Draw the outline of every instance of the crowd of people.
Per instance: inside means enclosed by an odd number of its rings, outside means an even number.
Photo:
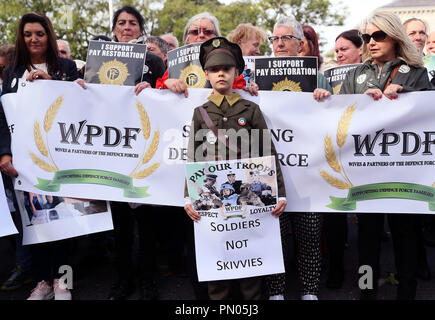
[[[363,21],[359,30],[348,30],[337,36],[335,43],[336,60],[325,62],[320,53],[318,36],[312,26],[302,25],[291,15],[279,17],[267,38],[267,31],[248,23],[238,25],[225,39],[221,33],[218,20],[207,11],[189,18],[184,30],[183,44],[202,43],[200,57],[202,66],[213,90],[208,102],[208,108],[218,108],[225,114],[225,110],[236,107],[243,99],[232,89],[243,89],[254,95],[258,95],[258,86],[253,82],[247,84],[245,80],[243,56],[260,56],[260,45],[266,42],[271,45],[274,57],[314,56],[318,58],[318,81],[312,97],[319,102],[335,94],[322,72],[327,67],[360,64],[348,74],[338,94],[367,94],[377,101],[383,97],[394,100],[403,92],[434,90],[435,76],[430,83],[428,72],[423,64],[424,54],[435,54],[435,31],[430,34],[425,22],[417,17],[403,22],[395,15],[388,12],[375,12]],[[287,285],[285,273],[238,280],[239,293],[231,291],[236,287],[232,281],[199,282],[196,267],[193,222],[200,218],[195,210],[202,209],[203,203],[192,204],[187,197],[185,208],[133,204],[125,202],[110,202],[114,227],[113,267],[116,275],[107,298],[113,300],[127,299],[138,287],[141,299],[150,300],[159,299],[158,271],[158,216],[164,212],[168,220],[165,232],[171,236],[165,243],[169,267],[174,274],[186,269],[197,299],[228,299],[235,298],[284,300]],[[289,262],[290,233],[293,233],[300,292],[302,300],[318,300],[322,262],[326,259],[327,287],[337,289],[342,287],[344,280],[344,254],[347,235],[347,215],[342,213],[284,212],[286,203],[284,183],[277,163],[279,188],[278,201],[272,214],[279,218],[284,261]],[[39,14],[29,13],[22,16],[18,25],[15,46],[7,45],[0,48],[1,95],[17,91],[19,79],[30,81],[47,80],[73,81],[86,90],[86,83],[83,79],[84,62],[73,58],[68,42],[57,38],[49,18]],[[373,289],[361,290],[361,299],[376,299],[378,280],[380,276],[380,251],[386,217],[393,239],[398,284],[397,299],[414,299],[417,291],[417,277],[427,279],[431,277],[422,233],[423,221],[422,215],[406,214],[358,214],[358,249],[359,265],[370,265],[374,272]],[[21,222],[13,194],[12,179],[18,175],[13,165],[10,133],[2,106],[0,112],[0,166],[7,194],[13,202],[8,205],[19,232],[14,238],[16,267],[2,285],[1,290],[13,290],[30,281],[35,281],[35,287],[29,295],[29,300],[72,299],[71,291],[59,283],[59,266],[67,265],[71,239],[23,246]],[[178,39],[171,34],[147,36],[144,31],[145,20],[138,10],[130,6],[125,6],[114,12],[111,37],[98,36],[93,39],[129,43],[146,43],[147,51],[143,78],[136,80],[135,95],[147,88],[166,89],[188,97],[187,84],[182,80],[169,78],[167,66],[168,52],[179,46]],[[204,202],[213,204],[212,195],[221,203],[236,204],[243,185],[230,173],[227,180],[218,190],[213,186],[217,178],[210,175],[202,191]],[[258,124],[258,130],[268,128],[256,104],[249,102],[250,106],[243,118]],[[251,188],[260,198],[265,189],[252,172],[252,184],[258,184],[259,192]],[[137,237],[139,248],[139,259],[133,259],[133,247]],[[195,109],[194,119],[198,126],[203,120],[199,110]],[[212,39],[219,39],[219,51],[212,43]],[[196,148],[190,141],[189,148]]]

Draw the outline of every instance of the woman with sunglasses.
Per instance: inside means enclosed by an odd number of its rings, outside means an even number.
[[[203,12],[192,17],[187,23],[184,30],[183,39],[184,45],[204,42],[212,38],[221,36],[218,19],[216,17],[207,12]],[[157,80],[156,88],[163,89],[169,89],[175,93],[184,93],[186,98],[188,95],[187,86],[181,79],[172,79],[168,78],[168,71],[167,69],[162,78]],[[246,83],[242,73],[234,82],[233,89],[244,89],[248,91],[253,95],[257,95],[258,86],[246,87]]]
[[[54,29],[49,19],[45,16],[33,13],[27,13],[20,19],[17,32],[14,62],[5,70],[2,94],[17,92],[19,80],[33,81],[38,80],[60,80],[73,81],[78,78],[77,68],[73,61],[59,57]],[[59,267],[67,264],[69,239],[58,241],[31,245],[32,261],[37,285],[32,291],[29,300],[46,300],[54,298],[58,300],[71,300],[71,293],[59,283]],[[10,135],[4,115],[3,108],[0,108],[0,168],[3,174],[14,176],[18,174],[12,164],[12,155],[10,147]]]
[[[363,64],[348,73],[339,94],[368,94],[378,101],[384,96],[391,100],[399,98],[399,93],[431,89],[430,83],[420,55],[412,42],[408,37],[400,20],[395,14],[388,12],[377,12],[368,17],[364,22],[361,29],[363,42]],[[416,277],[417,265],[417,236],[418,216],[411,214],[389,214],[387,216],[393,240],[398,282],[397,299],[415,299],[417,283]],[[358,231],[359,265],[370,265],[373,270],[373,289],[366,289],[361,291],[361,299],[375,299],[380,271],[379,262],[381,240],[384,222],[384,215],[375,213],[363,213],[358,215]]]

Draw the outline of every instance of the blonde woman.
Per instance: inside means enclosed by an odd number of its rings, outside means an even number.
[[[389,99],[397,99],[400,92],[406,92],[430,89],[430,85],[426,70],[423,66],[423,61],[417,50],[412,42],[408,37],[404,28],[401,23],[400,19],[394,14],[390,12],[377,12],[366,19],[363,23],[360,31],[364,42],[362,56],[364,62],[363,65],[349,72],[344,82],[340,94],[363,93],[371,95],[376,100],[380,100],[384,94]]]
[[[250,23],[245,23],[243,24],[239,24],[235,29],[231,31],[227,37],[228,40],[239,45],[242,51],[243,56],[255,56],[260,55],[260,45],[266,41],[267,36],[264,30],[254,26]]]
[[[398,98],[400,93],[414,91],[426,90],[431,88],[426,69],[423,66],[422,59],[413,43],[408,37],[400,20],[395,14],[388,12],[377,12],[368,17],[361,27],[361,32],[364,43],[362,56],[364,63],[348,73],[339,94],[367,94],[378,100],[385,98],[392,100]],[[418,236],[416,231],[419,224],[419,216],[411,214],[387,214],[394,244],[394,251],[398,282],[397,299],[414,299],[416,294],[417,279],[416,281]],[[375,213],[358,214],[358,231],[359,265],[370,265],[373,269],[373,289],[366,289],[361,291],[361,299],[376,299],[377,285],[380,272],[379,267],[380,247],[384,221],[384,215]]]

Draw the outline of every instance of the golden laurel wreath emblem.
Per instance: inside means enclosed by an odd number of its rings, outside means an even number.
[[[335,95],[339,94],[340,91],[343,84],[343,82],[342,82],[336,86],[332,88],[333,90],[333,94]]]
[[[41,155],[48,159],[44,159],[31,152],[30,151],[30,156],[33,162],[44,171],[51,172],[60,171],[52,156],[48,147],[48,133],[52,127],[56,116],[63,102],[63,96],[61,96],[55,100],[48,109],[44,118],[43,128],[46,135],[45,139],[47,143],[46,147],[39,122],[35,120],[34,127],[34,140],[37,148]],[[159,167],[160,163],[156,162],[152,165],[142,170],[140,170],[142,166],[148,163],[152,159],[156,152],[159,144],[159,138],[160,134],[158,130],[156,130],[153,135],[150,145],[148,149],[145,148],[139,162],[129,176],[136,179],[143,179],[151,175]],[[149,139],[151,131],[151,127],[148,115],[146,111],[140,102],[136,102],[136,106],[140,117],[143,136],[146,141]]]
[[[150,166],[144,169],[140,170],[142,166],[146,164],[151,161],[155,154],[159,145],[159,139],[160,135],[159,130],[153,132],[153,137],[147,151],[145,146],[144,150],[139,162],[137,165],[129,175],[133,178],[138,179],[143,179],[151,175],[160,166],[160,162],[156,162]],[[146,111],[142,104],[140,102],[136,102],[136,107],[138,111],[140,117],[142,129],[143,136],[146,142],[150,138],[151,128],[150,120]]]
[[[195,65],[191,63],[190,64],[190,65],[182,70],[180,74],[180,80],[181,80],[190,88],[204,88],[205,85],[207,81],[205,77],[205,74],[201,66]]]
[[[347,175],[342,164],[341,155],[341,149],[344,145],[346,141],[351,120],[352,117],[355,111],[355,105],[350,105],[346,110],[339,121],[336,136],[336,142],[339,149],[339,154],[337,159],[333,144],[332,139],[329,135],[326,136],[324,142],[324,149],[325,157],[331,169],[337,173],[340,174],[344,181],[333,176],[323,170],[320,171],[320,175],[323,177],[326,182],[336,188],[341,189],[348,189],[354,186],[353,185]]]
[[[127,64],[114,59],[113,61],[104,62],[97,73],[99,77],[100,84],[106,84],[123,85],[130,74],[128,71]]]
[[[59,170],[51,155],[49,148],[46,147],[39,122],[35,120],[34,127],[34,140],[38,150],[43,157],[48,159],[42,159],[32,152],[30,152],[30,156],[33,162],[39,167],[43,170],[49,172],[55,172]],[[53,125],[54,120],[63,102],[63,96],[60,96],[51,104],[46,113],[44,119],[43,128],[46,136],[47,146],[48,144],[48,133],[51,129]]]
[[[222,205],[219,210],[220,210],[221,215],[225,218],[223,219],[227,220],[229,218],[234,217],[238,217],[245,218],[245,217],[247,214],[248,208],[245,202],[243,201],[241,202],[243,209],[243,213],[240,215],[229,216],[225,214],[225,204]]]
[[[300,86],[300,82],[296,82],[289,80],[288,80],[287,76],[286,79],[276,83],[273,83],[272,91],[287,91],[298,92],[302,92],[302,88]]]

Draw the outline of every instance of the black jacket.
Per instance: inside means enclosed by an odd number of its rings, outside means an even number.
[[[6,93],[16,92],[18,88],[18,81],[23,75],[26,69],[26,65],[20,65],[13,71],[11,66],[5,69],[3,86],[2,89],[2,94],[8,94]],[[61,63],[61,72],[58,74],[49,74],[54,80],[75,81],[79,76],[75,62],[69,59],[59,58]],[[14,82],[13,79],[17,79]]]
[[[152,88],[155,88],[157,79],[162,77],[165,72],[166,68],[164,63],[162,59],[158,56],[147,51],[146,56],[146,57],[143,76],[142,81],[146,81],[150,84]],[[140,78],[136,82],[136,84],[140,82]]]
[[[371,88],[377,88],[383,91],[394,69],[398,66],[400,66],[396,75],[392,80],[390,84],[397,84],[403,87],[402,93],[415,91],[430,90],[431,88],[426,68],[416,68],[412,66],[408,66],[405,61],[398,59],[397,59],[384,63],[381,74],[377,64],[372,64],[372,60],[366,62],[354,69],[348,72],[341,88],[340,94],[362,94]]]
[[[15,93],[18,88],[18,81],[23,75],[26,69],[25,65],[20,65],[14,70],[10,67],[6,68],[4,75],[4,80],[2,90],[2,95],[9,93]],[[10,133],[9,129],[4,112],[2,104],[0,102],[0,156],[7,154],[11,154],[10,144],[11,142]],[[69,59],[60,58],[61,64],[61,72],[58,74],[49,74],[55,80],[73,81],[77,79],[78,75],[77,68],[75,62]]]

